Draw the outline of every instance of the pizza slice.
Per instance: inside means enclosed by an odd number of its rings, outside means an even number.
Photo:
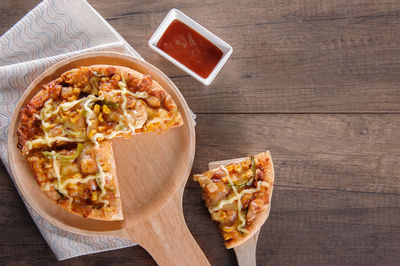
[[[45,195],[70,212],[94,219],[105,220],[119,220],[123,219],[121,202],[116,173],[115,164],[113,160],[113,153],[110,141],[104,141],[100,143],[98,148],[93,149],[94,144],[88,141],[87,142],[75,144],[55,150],[48,151],[46,150],[37,151],[28,155],[26,158],[32,170],[35,174],[35,178]]]
[[[125,67],[105,65],[92,65],[94,66],[76,68],[64,73],[58,78],[47,84],[20,110],[21,123],[17,132],[18,140],[18,147],[26,158],[42,191],[57,204],[70,212],[94,219],[107,220],[119,220],[123,219],[121,202],[112,148],[110,140],[119,137],[131,138],[134,134],[153,132],[159,134],[169,129],[183,124],[183,120],[177,106],[170,95],[150,76]]]
[[[223,237],[227,248],[232,248],[240,245],[255,234],[268,216],[273,188],[274,178],[274,171],[272,159],[268,151],[254,156],[251,156],[239,162],[221,166],[217,168],[201,174],[194,175],[194,180],[198,182],[202,188],[204,200],[212,218],[216,222]]]

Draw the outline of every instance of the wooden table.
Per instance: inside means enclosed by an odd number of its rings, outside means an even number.
[[[150,1],[88,0],[99,12],[145,59],[165,72],[181,90],[191,108],[197,115],[197,144],[193,173],[205,171],[209,161],[239,157],[269,149],[273,156],[276,168],[276,181],[271,214],[262,230],[257,251],[258,265],[315,264],[390,265],[399,264],[400,254],[400,12],[400,2],[396,0],[377,1],[313,0],[223,1],[163,1],[157,4]],[[233,46],[234,53],[210,87],[204,86],[149,49],[147,41],[169,10],[175,6]],[[0,264],[12,263],[57,264],[56,259],[33,223],[5,169],[2,165],[0,171]],[[190,178],[184,196],[184,213],[189,228],[213,265],[231,265],[236,263],[233,251],[224,248],[222,239],[203,205],[200,188]],[[123,264],[151,265],[155,262],[140,246],[71,259],[58,264]],[[5,32],[40,1],[2,0],[0,4],[0,34]]]

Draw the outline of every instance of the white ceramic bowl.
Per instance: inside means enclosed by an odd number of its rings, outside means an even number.
[[[204,84],[209,85],[214,79],[233,51],[233,48],[227,43],[222,40],[202,26],[177,9],[171,9],[167,15],[152,36],[148,42],[149,46],[155,51],[180,68]],[[194,30],[207,39],[221,50],[223,54],[220,60],[207,78],[203,78],[181,63],[157,47],[158,42],[168,27],[175,19],[179,20]]]

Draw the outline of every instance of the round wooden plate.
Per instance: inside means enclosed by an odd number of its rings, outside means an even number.
[[[135,241],[148,250],[159,264],[180,264],[193,263],[193,258],[197,259],[199,264],[209,264],[188,230],[183,217],[182,204],[183,189],[193,164],[195,148],[195,130],[188,106],[180,92],[170,79],[159,70],[148,63],[128,55],[111,52],[92,52],[72,57],[56,64],[41,74],[27,89],[21,98],[12,117],[8,137],[8,151],[11,168],[15,181],[22,196],[37,213],[54,225],[71,232],[89,235],[111,235],[127,238]],[[104,64],[124,66],[152,76],[174,99],[184,119],[184,125],[180,127],[171,129],[163,134],[139,134],[127,139],[114,139],[112,143],[117,169],[117,174],[123,207],[124,221],[107,222],[90,219],[69,213],[58,206],[44,195],[40,189],[26,161],[16,146],[17,142],[16,131],[20,125],[18,111],[41,89],[42,85],[54,80],[67,70],[82,66],[89,66],[96,64]],[[187,255],[182,256],[182,250],[186,250]]]

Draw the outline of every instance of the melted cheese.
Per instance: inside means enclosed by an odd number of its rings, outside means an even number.
[[[86,140],[84,139],[78,139],[61,136],[51,137],[47,137],[47,135],[43,136],[45,137],[40,137],[36,139],[31,141],[27,141],[25,145],[26,145],[29,150],[31,150],[35,145],[40,144],[45,144],[50,147],[51,147],[52,144],[58,141],[73,142],[83,142]]]
[[[106,135],[107,134],[102,133],[98,133],[94,134],[92,138],[96,140],[96,143],[98,138],[107,139],[109,140],[114,138],[115,137],[120,134],[130,134],[133,132],[130,130],[120,130],[118,131],[116,130],[111,133]]]
[[[85,97],[74,101],[61,103],[60,106],[64,111],[67,111],[72,108],[76,105],[87,101],[90,96],[94,96],[92,95],[91,95],[88,97]]]
[[[47,119],[56,114],[58,114],[59,110],[60,110],[60,106],[58,106],[55,110],[51,110],[55,107],[53,105],[53,101],[54,100],[50,99],[45,102],[44,106],[41,111],[41,117],[43,120],[42,116],[46,119]]]
[[[261,190],[261,186],[269,187],[269,183],[268,183],[264,181],[258,181],[257,184],[257,188],[244,189],[239,193],[238,193],[236,188],[233,183],[228,170],[223,166],[219,166],[221,167],[218,169],[222,169],[225,173],[227,179],[232,188],[234,195],[234,196],[229,199],[223,200],[220,201],[216,207],[210,208],[209,209],[210,212],[214,212],[220,210],[223,206],[227,204],[231,204],[237,201],[237,209],[238,217],[241,222],[241,223],[237,228],[237,230],[244,233],[248,233],[248,231],[244,227],[246,224],[246,220],[243,215],[242,212],[242,206],[241,199],[244,194],[255,193]]]
[[[128,90],[127,89],[125,93],[130,95],[136,98],[147,99],[149,96],[148,92],[144,91],[138,91],[134,93]],[[106,93],[115,94],[121,94],[122,92],[122,90],[114,90]],[[118,84],[119,87],[123,86],[126,87],[126,82],[123,80],[119,82],[122,84]]]
[[[66,179],[65,181],[61,183],[61,187],[64,189],[67,185],[71,184],[84,183],[88,182],[89,180],[96,179],[97,177],[97,175],[89,175],[84,178],[83,179],[79,177],[71,178]]]
[[[100,96],[96,96],[92,94],[86,97],[77,100],[64,102],[56,106],[52,99],[47,100],[40,112],[40,115],[35,114],[35,117],[41,121],[41,126],[44,136],[26,142],[26,146],[30,151],[36,145],[45,144],[50,147],[57,141],[74,142],[84,142],[89,138],[94,144],[94,149],[99,147],[98,139],[111,139],[121,134],[135,134],[136,127],[140,128],[136,125],[136,121],[132,116],[128,114],[127,105],[128,101],[127,94],[136,98],[146,99],[150,96],[146,91],[133,93],[127,89],[126,81],[123,78],[118,84],[119,90],[114,90],[107,93],[116,94],[120,94],[122,100],[121,109],[123,113],[123,117],[121,117],[119,126],[122,130],[115,130],[108,135],[103,133],[97,132],[90,137],[86,136],[93,130],[93,122],[96,118],[96,114],[92,109],[91,103],[104,99],[104,95]],[[110,173],[105,173],[96,155],[96,164],[98,169],[98,173],[94,175],[89,175],[82,179],[81,177],[69,178],[63,181],[60,172],[61,166],[55,155],[55,151],[52,151],[52,161],[54,174],[57,180],[51,183],[47,183],[43,189],[48,192],[53,186],[69,200],[69,207],[70,209],[73,199],[68,193],[66,187],[70,184],[85,183],[93,179],[96,180],[101,192],[98,197],[98,201],[103,202],[106,206],[110,202],[104,199],[106,192],[105,186],[109,178],[111,178]],[[86,111],[85,119],[86,123],[86,134],[84,138],[73,138],[67,137],[63,127],[61,136],[50,136],[49,130],[53,127],[57,125],[58,117],[61,110],[66,112],[78,105]],[[157,117],[150,122],[154,123],[163,122],[168,119],[168,113],[164,110],[159,110]],[[90,78],[90,85],[96,90],[98,90],[98,80]],[[127,125],[123,122],[125,117]],[[131,112],[136,113],[136,109]]]
[[[134,93],[129,92],[130,94],[131,95],[137,98],[141,98],[146,99],[150,96],[149,95],[146,91],[138,91]]]
[[[164,123],[165,121],[169,121],[171,119],[168,115],[168,112],[166,110],[162,109],[161,109],[157,112],[157,116],[156,116],[149,121],[149,123],[155,124],[156,123]]]
[[[83,105],[87,113],[86,116],[87,129],[87,133],[89,133],[93,123],[92,122],[91,120],[95,117],[95,113],[93,112],[89,106],[89,104],[95,101],[99,100],[103,100],[104,98],[103,96],[97,97],[93,95],[89,95],[89,96],[83,99],[87,99],[86,100]],[[95,148],[98,148],[99,146],[99,142],[98,144],[97,139],[92,136],[90,139],[95,144]]]
[[[67,190],[66,191],[65,186],[62,186],[62,182],[61,177],[62,179],[60,172],[60,165],[55,156],[52,157],[53,163],[53,170],[55,175],[57,179],[56,186],[57,190],[69,199],[69,205],[68,207],[70,210],[73,199],[70,195],[69,197]]]
[[[62,136],[49,137],[49,129],[54,125],[46,121],[55,115],[59,115],[58,114],[61,108],[65,111],[70,109],[79,103],[86,102],[84,103],[94,101],[100,98],[92,95],[89,96],[75,101],[70,102],[66,102],[59,105],[54,109],[53,101],[54,100],[50,99],[45,102],[44,106],[41,110],[39,118],[41,121],[41,128],[44,134],[44,137],[39,137],[33,140],[28,141],[27,140],[25,144],[28,150],[34,149],[35,145],[43,144],[42,145],[46,144],[49,148],[54,143],[58,141],[71,142],[83,142],[86,140],[83,138],[74,138],[66,137],[64,132]]]
[[[60,164],[54,155],[52,158],[53,164],[54,173],[57,179],[57,181],[55,184],[51,183],[46,184],[45,189],[46,191],[50,189],[50,187],[54,185],[59,192],[69,199],[69,209],[73,201],[73,197],[69,196],[67,189],[66,191],[66,186],[70,184],[85,183],[93,179],[98,180],[98,184],[101,190],[98,201],[102,202],[106,205],[108,205],[110,201],[102,199],[106,194],[104,186],[106,182],[106,175],[103,170],[100,164],[98,162],[97,164],[99,171],[99,173],[95,175],[89,175],[84,178],[77,177],[73,178],[69,178],[63,181],[60,172]]]
[[[133,125],[132,126],[131,118],[132,120],[131,116],[128,115],[126,107],[127,102],[127,98],[126,95],[129,91],[127,89],[126,84],[124,80],[121,81],[117,83],[121,90],[121,96],[123,100],[123,102],[121,106],[121,108],[125,117],[128,121],[128,126],[131,130],[134,134],[135,133],[135,129]]]
[[[98,200],[102,202],[106,205],[110,204],[108,200],[104,200],[103,197],[105,196],[106,192],[105,190],[106,178],[110,178],[108,174],[107,175],[105,174],[101,165],[98,159],[97,157],[96,159],[96,163],[99,170],[98,177],[98,184],[101,190],[101,192]]]

